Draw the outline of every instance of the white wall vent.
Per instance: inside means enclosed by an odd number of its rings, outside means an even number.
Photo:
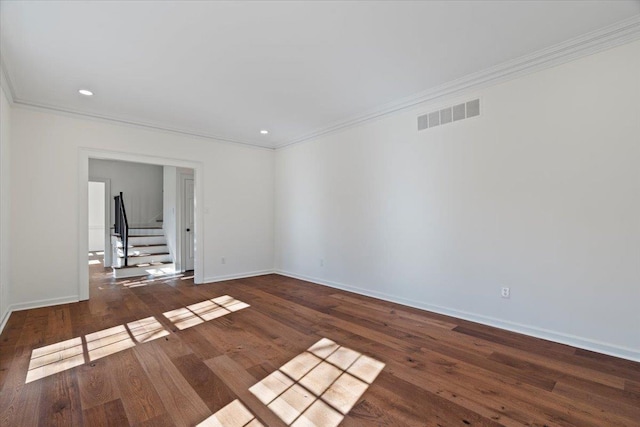
[[[446,124],[467,118],[475,117],[480,115],[480,99],[475,99],[475,100],[445,108],[441,110],[418,116],[418,131],[437,126]]]

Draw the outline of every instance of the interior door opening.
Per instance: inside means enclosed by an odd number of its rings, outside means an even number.
[[[97,264],[101,264],[105,265],[105,246],[106,224],[106,206],[105,202],[106,194],[106,183],[102,182],[90,181],[88,195],[88,233],[89,265]]]
[[[184,212],[183,219],[183,252],[183,268],[186,272],[194,269],[194,235],[194,183],[193,176],[183,176],[183,211]]]
[[[88,300],[91,293],[100,287],[100,279],[111,272],[115,276],[115,269],[123,266],[114,267],[114,263],[122,256],[132,262],[132,256],[153,257],[146,269],[160,270],[163,275],[184,272],[188,267],[193,272],[191,278],[196,285],[204,282],[202,237],[203,205],[199,201],[203,200],[203,188],[201,184],[202,164],[187,160],[159,158],[152,156],[86,149],[80,149],[78,182],[79,188],[78,253],[79,261],[78,300]],[[155,240],[150,243],[128,242],[126,247],[132,250],[131,254],[122,255],[114,249],[123,247],[113,242],[113,192],[125,192],[130,235],[139,238]],[[89,193],[95,193],[91,182],[106,181],[104,193],[109,197],[105,204],[105,234],[105,245],[100,245],[96,236],[100,233],[93,211],[100,210],[93,203],[90,208]],[[153,180],[138,176],[138,168],[130,173],[101,173],[107,165],[97,166],[97,161],[116,163],[108,167],[123,168],[123,163],[161,167],[154,174]],[[189,178],[193,183],[186,188],[194,192],[188,196],[191,202],[185,213],[184,182],[180,181],[181,175]],[[157,183],[160,189],[157,196],[149,197],[150,188],[147,181]],[[123,188],[123,176],[135,174],[130,182],[135,188]],[[165,234],[164,242],[155,242],[156,236],[147,236],[147,234]],[[136,258],[135,268],[143,268],[145,264],[141,258]],[[87,263],[87,255],[92,252],[92,265]],[[186,228],[190,228],[189,239],[184,238]],[[160,273],[147,271],[148,275],[156,276]],[[137,246],[145,246],[138,250],[150,253],[136,252]],[[188,212],[189,221],[185,222],[183,218]],[[172,259],[155,260],[156,256]],[[171,273],[165,264],[172,264]],[[165,184],[169,184],[172,188],[168,192]],[[89,209],[94,219],[89,219]],[[135,215],[143,215],[136,220]],[[184,250],[182,244],[188,242]]]

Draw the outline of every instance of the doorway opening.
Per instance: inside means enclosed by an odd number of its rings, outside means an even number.
[[[189,271],[194,269],[194,218],[194,210],[195,206],[194,199],[194,184],[193,173],[188,171],[183,171],[180,175],[180,180],[182,191],[181,197],[182,213],[182,228],[183,232],[181,245],[183,249],[182,254],[182,266],[185,271]]]
[[[79,251],[80,257],[79,300],[89,300],[89,289],[90,269],[93,274],[98,267],[103,278],[118,261],[123,268],[123,256],[127,261],[127,267],[144,265],[135,262],[148,255],[155,257],[161,254],[170,256],[172,260],[151,260],[147,271],[139,276],[177,274],[192,270],[191,276],[195,284],[203,283],[202,204],[196,203],[204,197],[199,180],[202,175],[202,163],[181,160],[85,149],[80,149],[79,200]],[[154,181],[159,185],[159,190],[139,188],[137,196],[135,186],[141,187],[144,176],[129,176],[132,187],[124,191],[117,185],[123,174],[121,170],[117,175],[118,180],[98,172],[89,165],[96,162],[111,163],[119,167],[136,165],[140,169],[156,169]],[[125,245],[118,243],[118,236],[114,236],[116,209],[113,195],[122,191],[129,222],[130,238],[159,239],[145,234],[161,234],[167,237],[167,242],[135,243],[129,242]],[[165,267],[162,263],[172,263],[170,273]],[[87,261],[87,253],[92,253],[91,266]],[[99,234],[104,235],[103,244],[100,244]],[[167,246],[160,251],[162,244]]]
[[[108,225],[108,213],[109,181],[105,179],[91,179],[88,184],[88,247],[89,265],[101,264],[105,267],[110,264],[110,259],[109,252],[106,251],[109,232]]]

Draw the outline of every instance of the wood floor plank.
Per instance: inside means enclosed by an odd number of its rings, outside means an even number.
[[[640,363],[629,361],[380,300],[273,274],[196,286],[191,277],[112,279],[107,269],[91,265],[90,301],[14,312],[0,337],[0,424],[4,427],[40,425],[107,426],[155,426],[194,425],[238,399],[266,426],[281,426],[286,424],[247,390],[324,337],[386,364],[384,369],[353,405],[340,424],[346,426],[446,426],[450,425],[561,426],[640,426]],[[180,330],[164,313],[225,295],[244,302],[251,306]],[[91,335],[91,352],[105,356],[79,365],[67,361],[75,353],[58,343],[81,338],[87,356],[88,334],[100,332],[101,338]],[[145,335],[144,341],[127,324],[147,318],[170,333]],[[25,383],[33,354],[35,366],[47,366],[44,377]],[[107,329],[119,326],[119,334],[107,333]],[[106,347],[96,351],[97,342]]]
[[[596,353],[591,351],[576,348],[575,355],[581,366],[589,367],[591,369],[627,378],[640,383],[640,364],[630,361]]]
[[[173,420],[176,426],[189,426],[197,424],[211,415],[211,411],[176,367],[171,362],[169,358],[157,343],[152,342],[138,346],[134,349],[135,354],[158,393],[166,410]]]
[[[24,321],[21,332],[14,348],[14,355],[10,370],[7,374],[0,395],[0,425],[14,426],[36,425],[42,397],[42,386],[41,382],[25,383],[33,348],[41,347],[45,341],[45,335],[48,316],[48,309],[35,309],[27,312],[23,319]]]
[[[0,425],[5,426],[30,426],[37,425],[40,418],[40,405],[43,398],[43,390],[42,383],[37,382],[26,384],[21,387],[9,390],[5,388],[0,395]]]
[[[148,377],[146,373],[131,349],[128,349],[105,358],[116,382],[128,419],[133,424],[138,424],[167,413],[163,403]]]
[[[626,399],[612,399],[608,396],[593,393],[589,388],[577,386],[560,381],[555,386],[553,391],[554,395],[560,395],[568,398],[572,400],[578,400],[594,408],[598,408],[601,410],[618,416],[617,421],[620,426],[632,426],[637,425],[640,420],[640,401],[631,402]]]
[[[636,397],[640,398],[640,382],[630,381],[632,380],[626,380],[624,390],[628,392],[633,393]]]
[[[375,386],[370,389],[371,394],[379,393],[383,398],[382,402],[388,402],[394,407],[394,413],[398,412],[411,421],[411,424],[416,424],[425,419],[433,425],[452,423],[452,424],[467,425],[498,426],[500,420],[504,426],[509,424],[507,417],[501,417],[497,415],[488,418],[460,405],[437,394],[429,392],[423,388],[411,383],[397,379],[392,375],[383,372],[376,382]],[[412,403],[406,397],[415,396],[414,402],[422,402],[422,404]]]
[[[83,425],[83,420],[78,383],[75,371],[64,371],[42,379],[42,387],[44,391],[39,407],[39,419],[46,420],[48,425],[63,426],[70,426]]]
[[[469,370],[464,370],[464,364],[449,360],[437,354],[432,353],[433,359],[426,359],[422,351],[417,350],[408,354],[404,352],[380,343],[372,343],[365,338],[351,335],[347,330],[331,329],[325,333],[337,342],[349,342],[350,347],[360,351],[367,349],[371,354],[375,354],[388,365],[385,370],[400,380],[414,385],[428,392],[441,397],[470,410],[488,419],[500,419],[504,425],[516,425],[529,422],[532,418],[527,408],[523,408],[512,400],[503,400],[504,387],[494,387],[494,391],[488,393],[492,386],[469,376]],[[411,396],[404,396],[411,401]]]
[[[0,336],[0,348],[9,348],[16,345],[23,331],[23,327],[29,311],[24,310],[22,311],[13,312],[8,320],[2,333]]]
[[[193,354],[189,354],[171,360],[185,379],[211,411],[213,414],[233,401],[235,396],[222,380],[215,375],[200,358]]]
[[[107,360],[103,358],[95,361],[89,364],[85,364],[77,369],[77,375],[80,391],[81,407],[85,410],[96,406],[100,406],[119,399],[119,389],[115,384],[113,374],[108,365]]]
[[[166,413],[165,413],[139,423],[134,424],[135,427],[173,427],[174,425],[172,418]]]
[[[85,425],[96,427],[126,427],[130,425],[123,405],[120,399],[117,399],[83,410],[83,418]]]
[[[286,424],[258,400],[248,389],[258,381],[239,365],[226,355],[222,355],[215,358],[206,360],[205,363],[247,407],[250,411],[262,421],[265,425],[275,427],[284,427]]]

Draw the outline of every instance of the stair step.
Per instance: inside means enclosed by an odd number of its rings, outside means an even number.
[[[164,231],[162,226],[158,226],[154,227],[148,226],[150,227],[129,227],[129,236],[135,235],[140,236],[144,236],[153,235],[155,236],[160,235],[164,235]],[[111,229],[111,234],[117,236],[112,227]]]
[[[133,238],[137,238],[156,237],[164,237],[164,235],[162,234],[129,234],[128,237],[129,239]],[[117,234],[112,234],[111,236],[116,238],[120,240],[120,236]]]
[[[129,229],[162,229],[162,226],[154,225],[143,225],[139,226],[130,226]],[[115,227],[111,226],[113,227],[110,227],[111,230],[115,229]],[[155,220],[158,222],[162,222],[162,220]]]
[[[131,246],[159,245],[166,245],[166,239],[164,235],[130,235],[128,239],[128,245]],[[116,243],[117,247],[121,248],[123,247],[122,242],[118,237],[114,236],[113,239],[116,239]]]
[[[168,245],[162,244],[143,244],[131,245],[131,244],[127,246],[130,248],[154,248],[165,247]]]
[[[128,255],[133,256],[139,254],[153,254],[168,253],[168,246],[165,244],[158,245],[128,245]],[[117,248],[118,254],[124,257],[124,251],[122,245]]]
[[[135,254],[128,254],[128,258],[131,260],[133,258],[135,258],[152,256],[158,255],[156,256],[166,255],[170,255],[170,253],[168,252],[157,252],[159,253],[155,253]],[[124,255],[122,255],[118,257],[120,258],[124,258]]]
[[[115,269],[120,270],[133,269],[143,267],[159,267],[171,265],[174,263],[170,261],[165,261],[167,262],[159,262],[144,264],[135,265],[131,265],[119,267],[112,267],[115,271]]]
[[[150,264],[164,262],[169,262],[173,261],[171,255],[166,252],[165,253],[151,254],[144,254],[138,255],[128,256],[127,263],[132,266],[135,266],[141,264]],[[115,267],[123,267],[125,261],[123,256],[118,256],[115,260]]]
[[[117,278],[125,278],[150,275],[155,276],[160,276],[176,274],[174,262],[159,262],[157,263],[136,266],[138,265],[123,267],[113,267],[114,277]]]

